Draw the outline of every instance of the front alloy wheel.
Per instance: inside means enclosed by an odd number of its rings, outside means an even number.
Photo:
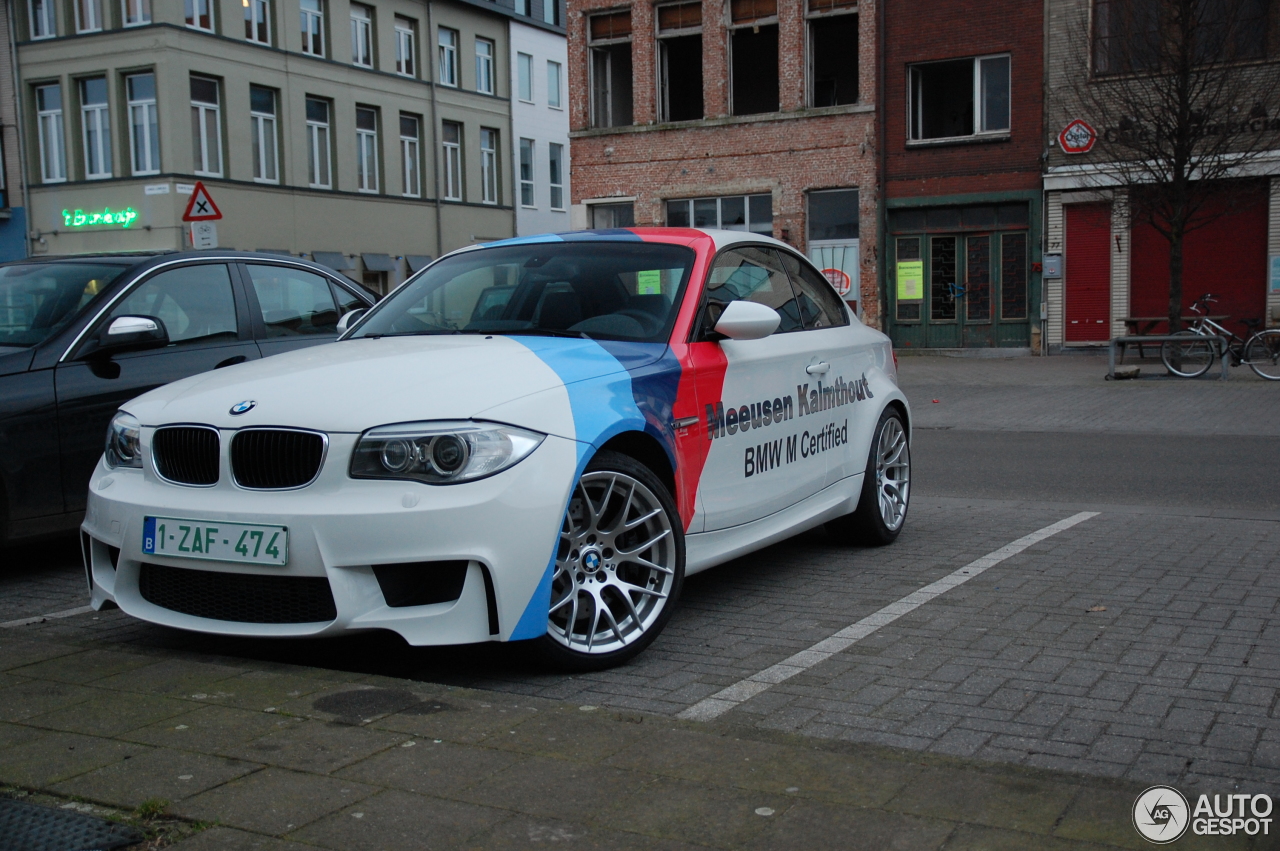
[[[682,583],[684,564],[684,541],[678,513],[663,483],[647,468],[622,454],[603,452],[596,456],[576,483],[561,529],[552,583],[547,635],[541,640],[543,652],[557,667],[588,670],[610,667],[632,658],[653,641],[669,617]]]
[[[904,526],[910,499],[910,447],[903,415],[895,408],[888,408],[882,414],[873,434],[858,505],[856,511],[824,524],[829,533],[841,542],[872,546],[886,545],[894,541]]]

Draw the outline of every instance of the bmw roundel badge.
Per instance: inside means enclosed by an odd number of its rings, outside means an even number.
[[[245,400],[235,405],[230,408],[230,414],[234,416],[242,415],[253,409],[256,405],[256,401],[252,400]]]

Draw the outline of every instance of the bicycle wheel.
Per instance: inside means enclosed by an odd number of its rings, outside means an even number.
[[[1263,378],[1270,380],[1280,380],[1280,330],[1270,330],[1260,332],[1251,337],[1245,348],[1244,355],[1244,360],[1256,374]]]
[[[1182,331],[1178,335],[1188,337],[1186,341],[1181,340],[1164,342],[1161,347],[1161,359],[1167,370],[1172,374],[1180,377],[1193,378],[1201,375],[1208,371],[1216,354],[1213,342],[1192,331]]]

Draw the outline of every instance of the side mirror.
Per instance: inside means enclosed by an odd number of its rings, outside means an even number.
[[[162,347],[169,343],[169,337],[163,321],[156,317],[133,315],[117,316],[99,335],[99,350],[120,350],[134,348]]]
[[[714,331],[730,339],[739,340],[749,340],[765,338],[775,332],[781,321],[780,313],[771,308],[755,302],[736,300],[728,304],[724,309],[714,327]]]
[[[367,311],[367,309],[362,308],[353,310],[345,314],[338,320],[337,327],[337,331],[339,335],[343,334],[363,316]]]

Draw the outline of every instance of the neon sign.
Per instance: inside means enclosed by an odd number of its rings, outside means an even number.
[[[65,226],[75,228],[106,225],[119,226],[127,229],[138,217],[138,212],[131,206],[115,212],[107,207],[100,211],[86,211],[79,209],[72,211],[64,209],[62,213]]]

